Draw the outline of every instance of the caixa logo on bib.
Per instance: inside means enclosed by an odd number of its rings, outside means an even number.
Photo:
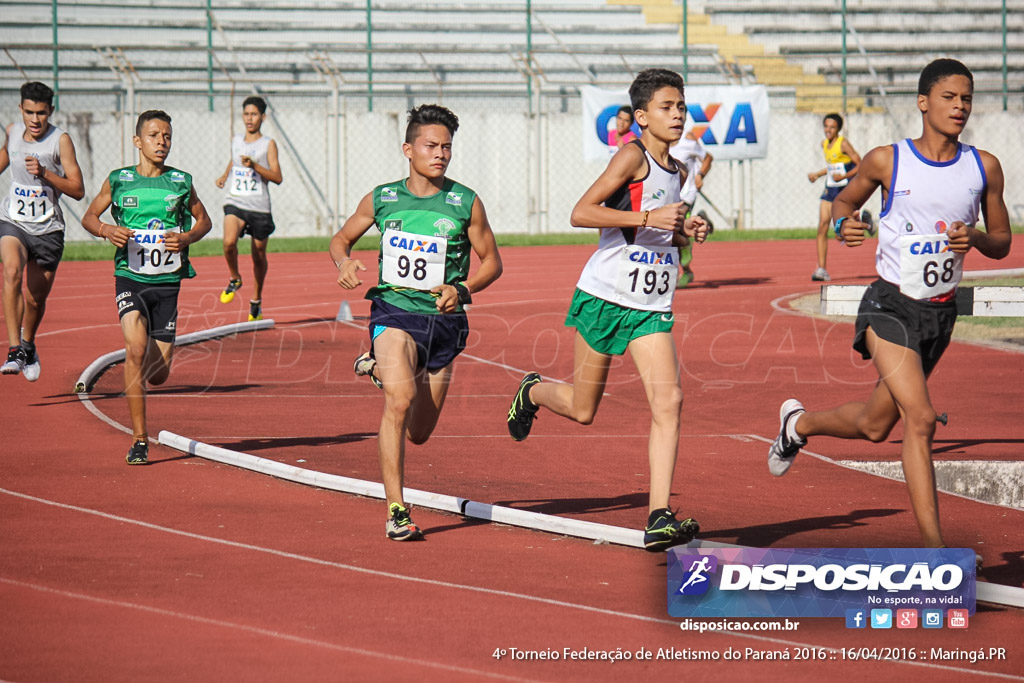
[[[676,548],[669,552],[667,591],[669,615],[676,617],[845,617],[848,609],[899,608],[961,608],[975,614],[975,553],[968,549],[833,549]]]

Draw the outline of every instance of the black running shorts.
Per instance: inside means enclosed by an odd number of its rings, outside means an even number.
[[[867,288],[860,304],[853,347],[865,360],[871,357],[866,345],[866,332],[869,326],[883,340],[911,349],[921,357],[922,366],[926,375],[931,373],[949,344],[957,315],[955,298],[947,302],[939,303],[912,299],[900,293],[898,286],[879,278]]]
[[[152,284],[140,282],[130,278],[115,276],[115,302],[118,308],[119,319],[131,312],[138,311],[147,322],[148,336],[156,341],[173,342],[176,334],[177,302],[181,283],[165,284]]]
[[[225,204],[223,208],[224,214],[238,217],[244,222],[239,238],[243,237],[247,234],[251,235],[253,239],[261,241],[267,240],[276,228],[271,214],[242,209],[230,204]]]
[[[47,271],[55,271],[62,257],[64,246],[64,231],[55,231],[37,235],[29,233],[12,223],[0,219],[0,237],[11,236],[19,240],[26,249],[29,261],[36,261],[39,267]]]
[[[465,348],[469,332],[468,319],[464,312],[433,315],[412,313],[391,304],[376,299],[372,301],[369,328],[371,343],[385,328],[396,328],[408,333],[417,345],[417,369],[425,368],[429,371],[439,370],[451,364]]]

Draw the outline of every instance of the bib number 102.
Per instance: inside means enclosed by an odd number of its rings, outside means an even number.
[[[637,293],[639,288],[644,294],[649,295],[656,292],[659,296],[667,293],[671,286],[671,279],[672,275],[666,270],[661,271],[659,278],[659,273],[653,270],[644,270],[641,278],[641,268],[635,268],[626,274],[631,282],[630,288],[632,293]]]
[[[139,264],[144,267],[148,266],[153,269],[173,267],[175,265],[174,260],[174,253],[157,249],[147,249],[140,247],[136,253]]]
[[[933,261],[926,262],[923,272],[923,282],[928,287],[934,287],[940,281],[944,283],[948,283],[952,281],[955,275],[954,268],[954,259],[946,259],[941,264],[941,271],[939,262]]]

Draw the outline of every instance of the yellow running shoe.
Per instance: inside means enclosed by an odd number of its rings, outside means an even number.
[[[220,295],[220,301],[225,304],[230,303],[235,297],[235,292],[239,290],[242,286],[242,282],[239,278],[238,280],[230,280],[226,288]]]

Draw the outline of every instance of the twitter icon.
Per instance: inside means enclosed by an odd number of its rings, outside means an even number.
[[[875,629],[892,629],[892,611],[889,609],[871,609],[871,626]]]

